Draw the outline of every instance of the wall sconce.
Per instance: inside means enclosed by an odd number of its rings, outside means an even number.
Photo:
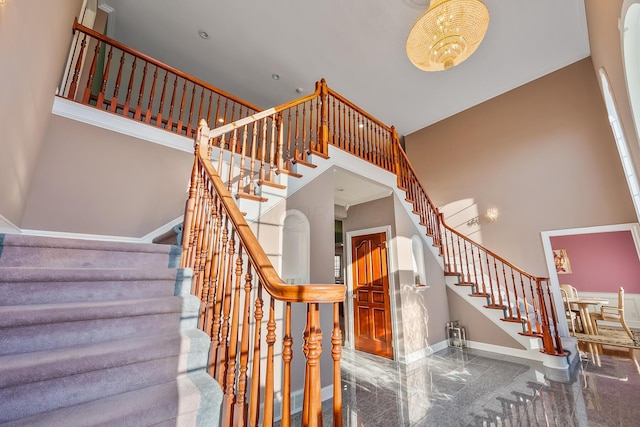
[[[489,221],[493,221],[492,222],[497,220],[499,213],[497,208],[488,208],[486,212],[486,216]]]

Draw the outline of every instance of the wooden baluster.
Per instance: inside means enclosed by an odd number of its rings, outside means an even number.
[[[207,112],[207,117],[206,119],[208,123],[211,123],[211,117],[212,103],[213,91],[209,90],[209,96]],[[216,126],[217,128],[217,120],[215,124],[213,124],[214,129]]]
[[[536,313],[535,324],[535,333],[542,333],[542,330],[540,322],[540,317],[539,313]],[[536,289],[534,289],[534,283],[532,279],[529,279],[530,287],[530,295],[532,295],[532,299],[534,299],[536,294],[537,294],[537,281],[536,284]],[[533,327],[531,326],[529,330],[531,333]]]
[[[479,276],[481,280],[482,293],[486,295],[487,293],[486,285],[485,281],[483,265],[482,258],[482,251],[478,249],[478,264],[480,271],[480,276]]]
[[[285,331],[284,331],[282,356],[283,362],[283,381],[282,404],[282,420],[281,427],[290,427],[291,423],[290,415],[291,413],[290,397],[291,393],[291,361],[293,357],[293,352],[292,348],[293,340],[291,333],[291,303],[287,302],[285,305]]]
[[[296,105],[295,123],[295,127],[294,152],[294,162],[300,159],[299,142],[299,105]]]
[[[209,180],[204,194],[206,203],[206,214],[205,233],[206,239],[204,243],[203,278],[202,285],[202,292],[200,316],[198,323],[199,328],[204,331],[208,331],[208,321],[207,316],[211,309],[210,305],[212,301],[212,286],[213,282],[211,265],[213,260],[213,255],[215,240],[215,223],[217,214],[215,205],[216,203],[212,195],[214,193]]]
[[[231,194],[233,184],[234,164],[235,156],[233,151],[233,147],[237,144],[237,128],[233,130],[232,137],[229,143],[230,158],[228,168],[227,189]]]
[[[235,400],[236,366],[238,343],[240,312],[240,296],[241,291],[243,266],[242,253],[242,245],[239,245],[238,254],[236,258],[235,283],[233,294],[233,308],[231,320],[231,328],[228,357],[226,371],[225,393],[222,408],[222,418],[231,421],[235,418],[233,412]],[[246,324],[242,326],[249,327]]]
[[[262,133],[260,149],[260,166],[258,176],[260,182],[265,180],[265,165],[266,149],[267,127],[268,127],[266,118],[264,118],[262,126]]]
[[[513,289],[514,299],[514,305],[516,309],[516,314],[514,317],[518,319],[521,319],[521,311],[519,301],[519,296],[517,290],[515,279],[515,276],[513,268],[510,268],[511,274],[511,288]]]
[[[191,136],[192,132],[193,114],[194,104],[196,89],[196,85],[192,83],[192,90],[190,104],[188,115],[188,118],[186,132],[186,136]]]
[[[525,310],[524,318],[527,331],[525,332],[529,333],[531,332],[530,311],[527,302],[526,293],[526,289],[525,287],[522,273],[519,272],[520,282],[520,288],[522,293],[522,297],[524,302],[524,312]],[[535,308],[535,300],[533,300],[533,313],[537,316]],[[515,282],[514,285],[515,288]]]
[[[346,129],[345,128],[346,135],[346,139],[347,151],[355,155],[355,144],[353,141],[352,120],[351,113],[351,108],[349,108],[347,112]],[[345,104],[345,110],[348,108]]]
[[[221,122],[220,120],[221,118],[219,114],[220,114],[220,103],[221,101],[219,93],[217,96],[216,106],[215,117],[215,123],[214,127],[218,127],[224,124],[224,120],[223,118]]]
[[[196,210],[195,223],[196,227],[194,233],[195,237],[194,242],[194,246],[195,250],[193,262],[194,277],[193,284],[193,294],[197,296],[202,300],[201,289],[204,269],[204,261],[206,257],[203,246],[205,238],[203,234],[205,226],[205,209],[207,193],[206,188],[207,177],[205,172],[200,177],[199,183],[200,193],[198,199],[198,207]]]
[[[227,120],[227,115],[229,99],[227,98],[225,98],[223,117],[223,123],[225,124],[228,122],[232,122],[232,120]]]
[[[329,127],[328,123],[329,119],[328,108],[328,89],[325,81],[322,78],[321,83],[320,99],[321,109],[319,112],[320,115],[318,125],[318,130],[319,134],[317,138],[318,145],[316,149],[325,156],[328,155],[329,131]]]
[[[255,320],[254,335],[251,376],[251,388],[249,414],[249,426],[257,426],[260,414],[259,412],[261,399],[260,398],[261,380],[260,376],[261,354],[261,333],[263,313],[262,287],[262,283],[258,282],[257,294],[255,304],[254,318]]]
[[[494,266],[494,270],[495,274],[494,276],[496,280],[498,299],[498,304],[501,308],[505,309],[504,301],[502,293],[502,287],[500,281],[498,269],[497,264],[495,257],[492,257]]]
[[[113,51],[113,47],[109,45],[109,52],[107,56],[107,61],[103,75],[103,80],[100,91],[97,98],[96,107],[101,109],[104,102],[105,94],[107,83],[109,77],[111,60],[112,60]]]
[[[543,315],[539,317],[541,317],[542,329],[542,339],[544,351],[547,354],[554,354],[555,352],[551,335],[549,327],[547,320],[547,316]],[[546,309],[544,298],[544,293],[541,284],[539,280],[537,280],[536,283],[537,292],[541,314],[546,314],[547,310]]]
[[[233,266],[235,250],[235,233],[232,228],[230,232],[231,236],[228,243],[226,274],[223,278],[224,284],[224,291],[223,314],[220,332],[220,345],[218,348],[218,358],[219,370],[216,378],[220,384],[224,387],[226,374],[226,366],[229,354],[229,334],[230,318],[231,304],[233,285]]]
[[[195,117],[196,121],[202,118],[203,105],[204,101],[204,90],[206,90],[202,87],[200,87],[200,99],[197,117],[196,118]]]
[[[241,344],[238,383],[236,401],[235,406],[233,411],[234,415],[233,426],[242,426],[246,425],[248,418],[246,399],[247,379],[247,373],[249,353],[250,316],[251,308],[252,275],[251,270],[251,264],[247,262],[247,271],[245,275],[244,296]]]
[[[254,182],[255,167],[257,156],[258,135],[259,121],[253,124],[252,131],[252,137],[251,148],[250,161],[249,178],[248,176],[249,181],[247,190],[248,194],[254,194],[255,190],[255,180]]]
[[[173,131],[173,119],[175,102],[178,80],[178,76],[175,76],[170,104],[170,108],[169,110],[167,122],[166,129],[170,131]]]
[[[274,407],[274,346],[276,339],[275,304],[275,300],[270,297],[269,312],[269,319],[267,323],[267,327],[266,342],[267,346],[266,367],[265,390],[263,426],[266,427],[270,427],[273,425]]]
[[[135,120],[140,120],[141,118],[142,110],[141,112],[143,97],[144,97],[146,78],[148,66],[148,62],[145,61],[145,65],[143,69],[143,72],[141,84],[138,98],[138,102],[136,106],[134,117]]]
[[[97,59],[101,46],[101,42],[97,40],[96,46],[94,50],[94,54],[91,65],[88,79],[87,84],[85,88],[84,93],[82,100],[82,103],[88,105],[91,97],[91,93],[95,72]]]
[[[160,100],[158,114],[156,120],[156,126],[159,127],[163,127],[163,113],[165,101],[166,88],[168,80],[168,71],[165,71],[165,75],[163,81],[163,86],[162,88]]]
[[[283,117],[282,113],[278,113],[275,118],[277,151],[276,149],[276,160],[275,165],[276,169],[275,173],[280,173],[284,168],[284,143],[283,126],[282,128],[283,121]]]
[[[329,127],[329,144],[337,146],[338,142],[336,139],[336,127],[337,123],[336,114],[336,99],[332,96],[327,96],[327,103],[328,103],[327,107],[328,111],[327,116],[327,123]]]
[[[209,289],[209,293],[205,310],[205,318],[202,330],[206,332],[210,337],[214,337],[213,326],[215,314],[215,304],[217,299],[219,284],[219,267],[221,246],[222,230],[222,222],[223,212],[220,199],[214,195],[213,205],[214,213],[214,218],[212,218],[213,234],[210,246],[211,260],[208,270],[211,284]]]
[[[342,427],[343,423],[342,414],[342,392],[341,375],[340,362],[342,355],[342,334],[339,319],[339,307],[341,303],[334,303],[333,308],[333,330],[331,340],[332,345],[333,373],[333,423],[334,427]]]
[[[462,275],[464,274],[463,269],[463,260],[462,258],[463,254],[462,252],[460,242],[461,244],[461,238],[457,236],[456,235],[457,250],[457,254],[458,254],[457,258],[456,269],[456,273],[458,273]],[[459,269],[458,267],[459,264]]]
[[[303,398],[302,421],[302,425],[306,426],[309,425],[309,403],[310,389],[311,385],[310,382],[309,365],[307,362],[305,365],[305,374]],[[311,322],[309,304],[307,304],[307,308],[305,329],[303,332],[303,344],[302,348],[304,357],[308,360],[309,352],[309,338]]]
[[[146,113],[145,114],[145,123],[150,124],[152,116],[153,116],[152,111],[153,103],[155,95],[155,89],[157,80],[158,72],[158,68],[156,65],[155,70],[153,76],[152,85],[151,89]]]
[[[268,182],[272,183],[276,182],[275,181],[276,162],[275,164],[276,157],[276,151],[278,143],[276,137],[277,134],[276,129],[276,118],[273,116],[271,116],[271,129],[269,157],[269,163]]]
[[[506,272],[505,268],[504,263],[501,262],[502,272],[504,280],[504,290],[506,295],[507,305],[508,318],[510,319],[513,318],[513,308],[511,302],[511,296],[508,287]]]
[[[474,259],[474,252],[475,244],[471,243],[470,242],[471,254],[470,256],[471,260],[471,266],[473,270],[473,280],[472,280],[474,284],[474,293],[479,293],[478,288],[478,279],[475,260]]]
[[[228,233],[228,218],[225,213],[224,218],[224,224],[222,231],[221,245],[219,251],[219,260],[217,263],[218,272],[217,274],[218,282],[216,286],[216,293],[211,335],[212,340],[211,345],[211,358],[210,375],[215,378],[222,384],[221,380],[220,367],[222,362],[220,359],[220,346],[222,342],[221,333],[221,329],[223,305],[223,301],[225,289],[225,271],[227,252],[227,244],[229,240]]]
[[[321,387],[320,367],[319,362],[321,351],[322,334],[319,321],[319,310],[318,303],[310,303],[308,306],[308,319],[310,323],[308,337],[308,354],[307,358],[308,374],[308,394],[305,393],[303,407],[303,414],[306,413],[308,417],[305,424],[311,427],[322,426]],[[304,406],[308,409],[304,412]],[[303,418],[303,424],[306,419]]]
[[[125,52],[122,50],[121,54],[119,66],[114,89],[113,96],[111,100],[110,111],[114,114],[117,110],[119,93],[121,82],[122,73],[125,60]]]
[[[379,159],[378,146],[374,136],[376,131],[373,128],[374,124],[371,120],[367,120],[368,124],[367,128],[367,140],[369,141],[369,145],[371,150],[371,161],[376,165],[382,168],[383,167]]]
[[[302,104],[302,122],[301,145],[301,150],[300,152],[301,156],[299,160],[306,161],[306,153],[308,149],[307,133],[306,128],[307,125],[306,118],[307,103],[306,102]]]
[[[134,57],[134,62],[133,62],[128,84],[126,97],[125,102],[123,109],[123,116],[128,118],[130,107],[131,97],[132,93],[133,85],[135,78],[135,73],[137,66],[137,57]]]
[[[69,87],[69,91],[67,95],[67,99],[75,99],[76,95],[76,91],[78,86],[78,82],[80,74],[81,66],[84,61],[83,60],[84,52],[86,45],[87,34],[84,35],[80,44],[80,50],[76,62],[71,82]]]
[[[340,124],[339,128],[340,130],[340,146],[343,150],[348,151],[347,145],[346,140],[347,142],[346,129],[346,108],[343,102],[340,101],[339,108],[342,114],[339,114],[340,120],[339,118]]]
[[[485,262],[487,266],[487,271],[488,279],[490,287],[490,299],[488,302],[488,307],[486,308],[494,308],[498,307],[495,296],[496,292],[494,289],[494,279],[492,278],[491,271],[491,267],[488,253],[484,252],[485,258]]]
[[[187,88],[187,80],[184,80],[182,91],[181,101],[179,110],[179,114],[176,129],[177,133],[182,134],[183,126],[183,116],[185,100]]]
[[[230,122],[234,122],[236,120],[235,115],[236,103],[235,101],[231,101],[232,103],[231,113],[231,117]]]
[[[247,139],[248,135],[247,134],[247,125],[243,129],[241,149],[240,152],[239,174],[237,188],[237,193],[243,193],[244,191],[243,185],[245,174],[245,163]]]
[[[287,126],[286,124],[287,132],[287,140],[286,144],[287,150],[286,156],[287,160],[285,166],[287,170],[292,171],[292,158],[294,158],[294,153],[292,148],[291,131],[291,109],[286,110],[287,120]]]

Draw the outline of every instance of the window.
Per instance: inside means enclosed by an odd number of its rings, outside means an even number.
[[[628,145],[620,125],[619,119],[612,92],[605,70],[601,68],[599,72],[601,80],[604,99],[609,118],[609,120],[616,143],[622,164],[624,172],[629,188],[636,212],[637,217],[640,218],[640,187],[638,183],[637,175],[630,156]]]

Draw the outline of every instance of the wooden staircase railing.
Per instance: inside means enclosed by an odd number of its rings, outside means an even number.
[[[275,270],[214,167],[210,159],[213,141],[217,140],[220,131],[210,132],[203,119],[197,133],[194,164],[186,209],[181,266],[194,269],[193,292],[201,301],[199,326],[211,336],[210,373],[221,384],[224,394],[222,413],[223,425],[273,425],[276,387],[280,384],[282,426],[290,426],[291,380],[294,375],[304,376],[303,425],[314,426],[322,425],[320,362],[322,334],[320,323],[320,305],[333,305],[332,347],[331,354],[334,362],[333,385],[333,421],[335,426],[342,426],[340,365],[342,337],[338,319],[339,303],[345,299],[345,285],[292,285],[284,283]],[[306,364],[303,372],[292,372],[293,345],[292,326],[292,305],[304,304],[306,308],[306,326],[303,336],[303,348]],[[284,319],[276,318],[276,313],[284,305]],[[276,344],[278,335],[282,337],[280,346]],[[281,378],[275,372],[282,372]]]
[[[261,109],[221,90],[82,25],[75,20],[73,25],[74,35],[64,79],[61,85],[59,96],[178,134],[194,139],[200,117],[217,127],[255,113]]]
[[[406,200],[412,203],[414,212],[444,259],[445,273],[460,275],[462,283],[473,285],[471,294],[488,299],[486,307],[504,310],[504,320],[523,323],[523,334],[542,338],[545,354],[564,355],[558,331],[557,317],[548,279],[530,275],[448,226],[427,194],[400,143],[395,129],[384,124],[327,86],[325,81],[317,82],[314,94],[265,111],[106,37],[75,22],[76,40],[72,46],[66,76],[60,96],[188,136],[195,136],[198,119],[203,118],[217,128],[210,136],[209,148],[218,159],[218,173],[225,178],[227,192],[235,192],[235,197],[262,200],[259,189],[262,185],[284,187],[277,182],[280,174],[298,176],[298,165],[314,167],[311,156],[328,157],[328,146],[332,145],[397,175],[397,186],[406,192]]]

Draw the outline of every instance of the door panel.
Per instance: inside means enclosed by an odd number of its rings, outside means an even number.
[[[352,250],[352,257],[354,308],[354,318],[355,348],[359,350],[393,359],[392,337],[386,243],[386,235],[385,232],[353,237],[351,242]]]

